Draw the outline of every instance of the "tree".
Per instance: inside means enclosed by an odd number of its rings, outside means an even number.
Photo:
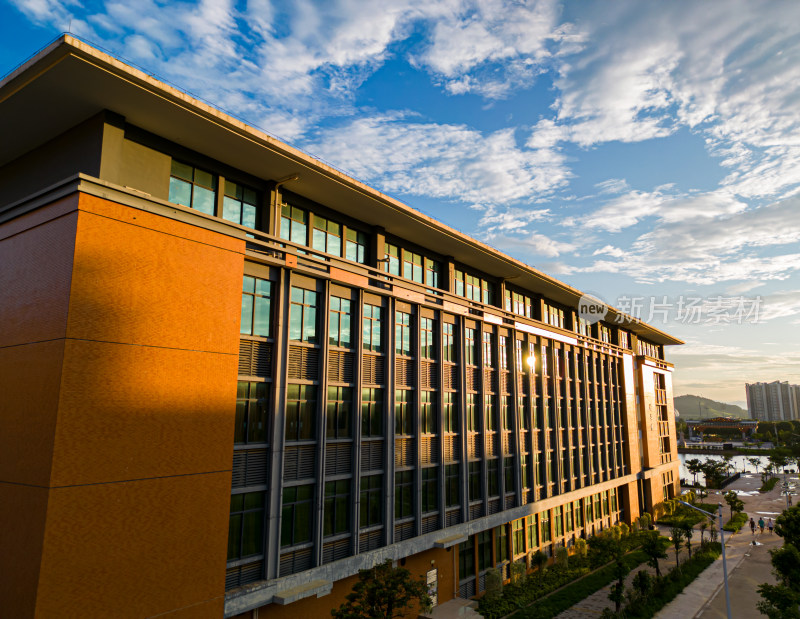
[[[705,520],[700,523],[699,527],[701,531],[701,548],[704,544],[704,534],[709,525],[708,521]]]
[[[733,457],[730,455],[724,455],[723,458],[724,468],[727,475],[730,475],[730,472],[733,467],[732,463]]]
[[[800,619],[800,612],[798,608],[800,601],[800,552],[798,548],[800,544],[800,506],[794,506],[783,512],[776,520],[775,532],[784,539],[784,546],[770,551],[774,575],[778,581],[776,585],[763,584],[758,587],[758,591],[763,599],[757,605],[760,612],[766,615],[771,619],[786,618]]]
[[[686,461],[685,465],[688,471],[694,476],[693,485],[697,486],[697,475],[703,471],[702,463],[698,458],[693,458]]]
[[[667,555],[661,540],[661,536],[656,531],[648,531],[643,533],[644,537],[641,548],[648,558],[647,563],[656,570],[656,574],[659,578],[661,575],[658,559],[667,559]]]
[[[708,491],[706,487],[701,485],[701,486],[697,487],[695,492],[697,497],[700,501],[702,503],[704,499],[708,497]]]
[[[735,491],[731,490],[724,494],[724,499],[729,506],[731,511],[731,518],[733,518],[734,512],[738,513],[743,511],[744,507],[744,502],[738,498],[738,495]]]
[[[688,553],[689,559],[691,559],[691,539],[693,535],[693,526],[691,522],[687,520],[683,520],[677,525],[681,528],[685,541],[685,545],[687,549]]]
[[[683,545],[683,530],[679,526],[675,526],[671,528],[672,544],[675,550],[676,560],[676,567],[680,570],[679,557],[680,550]]]
[[[548,560],[548,558],[546,554],[540,550],[538,550],[532,555],[531,560],[532,566],[536,567],[537,569],[539,584],[541,584],[542,579],[544,571],[544,567]]]
[[[351,592],[346,597],[347,601],[338,608],[331,610],[331,615],[336,619],[392,619],[404,616],[411,605],[415,602],[425,611],[430,609],[432,600],[428,594],[427,586],[423,578],[414,578],[409,571],[401,567],[392,567],[391,561],[387,561],[370,569],[360,570],[358,575],[359,579],[354,585]]]
[[[747,462],[752,465],[755,469],[756,470],[756,474],[758,474],[758,470],[760,466],[760,458],[756,457],[749,457],[751,458],[747,458]]]
[[[643,597],[647,595],[652,587],[652,576],[645,570],[640,570],[635,575],[632,582],[633,588]]]

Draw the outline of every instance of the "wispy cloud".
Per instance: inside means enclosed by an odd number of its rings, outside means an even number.
[[[529,202],[566,184],[568,176],[562,155],[555,151],[520,148],[516,143],[513,130],[500,130],[487,135],[466,126],[420,122],[401,114],[360,118],[331,129],[321,131],[318,140],[308,146],[313,152],[332,161],[361,178],[377,184],[390,193],[431,196],[448,200],[455,200],[478,206]],[[511,212],[530,220],[531,216],[518,209]]]

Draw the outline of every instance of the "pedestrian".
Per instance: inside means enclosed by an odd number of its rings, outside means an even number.
[[[772,535],[773,531],[774,525],[772,518],[769,518],[768,521],[768,527],[770,535]]]
[[[750,522],[750,526],[752,534],[754,535],[755,531],[756,524],[753,518],[751,516]]]
[[[760,532],[763,534],[765,526],[765,521],[764,523],[763,517],[760,517],[759,522],[758,520],[758,525],[760,529]]]

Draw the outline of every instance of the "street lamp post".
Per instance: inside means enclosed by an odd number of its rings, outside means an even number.
[[[720,535],[722,553],[724,582],[727,614],[728,619],[732,619],[731,612],[730,596],[729,592],[727,568],[725,547],[722,514],[722,503],[718,503],[718,512]],[[715,514],[710,513],[686,502],[678,500],[678,502],[690,508],[700,512],[714,519]]]

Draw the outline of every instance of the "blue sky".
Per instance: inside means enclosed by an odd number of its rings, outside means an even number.
[[[800,3],[786,1],[554,2],[440,0],[377,2],[350,0],[164,2],[160,0],[0,0],[0,74],[4,74],[62,32],[67,30],[449,224],[621,308],[641,307],[642,318],[688,342],[667,354],[676,365],[675,394],[694,393],[730,402],[744,401],[744,382],[781,379],[800,383],[800,115]]]

